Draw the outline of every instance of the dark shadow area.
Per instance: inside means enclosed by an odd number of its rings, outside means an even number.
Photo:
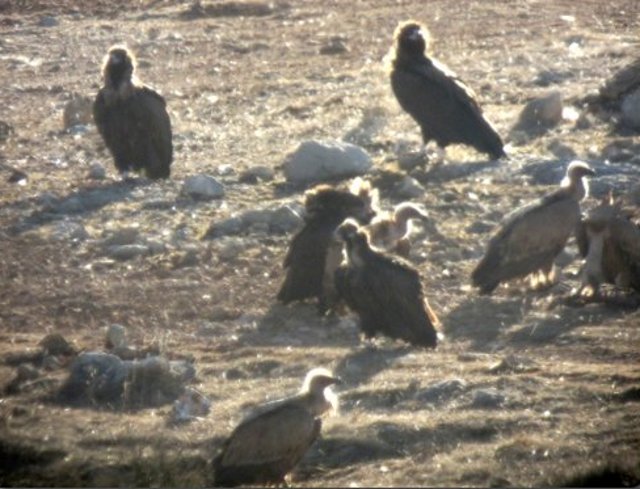
[[[374,439],[357,439],[342,437],[323,437],[314,444],[301,462],[300,466],[296,470],[296,480],[303,480],[310,479],[327,470],[333,470],[352,467],[358,464],[387,459],[401,457],[402,453],[386,444]]]
[[[498,336],[512,325],[522,321],[525,310],[525,299],[521,297],[512,298],[484,296],[473,296],[467,300],[463,302],[443,318],[445,336],[453,340],[472,340],[472,348],[482,350],[490,348],[490,343],[496,340]]]
[[[566,334],[579,327],[586,326],[601,326],[605,320],[620,318],[628,312],[624,310],[614,310],[603,305],[593,305],[586,309],[566,308],[560,313],[553,314],[549,313],[544,319],[516,328],[505,335],[509,344],[520,346],[532,346],[553,343],[561,336]]]
[[[416,392],[416,386],[411,385],[404,388],[371,390],[354,392],[348,391],[340,395],[340,407],[341,411],[350,411],[355,407],[364,408],[369,411],[381,410],[387,412],[402,402],[410,399],[414,397]]]
[[[71,215],[82,215],[94,212],[112,203],[125,201],[136,188],[152,184],[150,180],[140,178],[113,182],[96,187],[89,187],[78,190],[59,198],[53,196],[45,201],[40,197],[39,209],[33,212],[27,217],[13,224],[9,229],[10,233],[14,235],[23,233]],[[10,205],[17,208],[30,207],[34,204],[31,198],[27,204],[23,201],[16,201]]]
[[[346,328],[339,323],[344,319],[355,318],[351,314],[340,317],[320,315],[316,302],[312,300],[284,305],[274,300],[269,309],[254,328],[245,328],[238,343],[255,347],[274,346],[286,346],[304,348],[321,346],[328,347],[351,347],[359,342],[359,332],[357,326]]]
[[[424,184],[435,183],[442,183],[457,179],[464,178],[487,169],[494,169],[508,164],[508,159],[503,158],[498,160],[483,160],[467,162],[455,161],[448,160],[446,164],[433,166],[422,174],[413,175],[417,180]]]
[[[342,359],[333,372],[344,381],[348,385],[354,385],[366,383],[370,379],[380,372],[391,366],[393,361],[413,351],[413,348],[405,345],[391,348],[378,348],[367,345],[352,352]]]

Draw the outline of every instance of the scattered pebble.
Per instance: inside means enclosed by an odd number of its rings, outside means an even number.
[[[224,186],[213,177],[205,174],[199,174],[188,177],[184,182],[182,189],[182,193],[187,195],[196,200],[208,200],[222,198],[224,195]]]

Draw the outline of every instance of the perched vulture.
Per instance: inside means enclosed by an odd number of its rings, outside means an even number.
[[[342,260],[341,250],[330,246],[334,231],[347,217],[352,217],[363,223],[368,223],[375,214],[378,196],[376,189],[372,189],[369,183],[357,178],[349,190],[339,190],[326,185],[321,185],[307,193],[305,202],[306,214],[304,227],[293,237],[284,261],[286,276],[277,297],[284,304],[313,297],[319,298],[321,312],[325,310],[325,293],[323,286],[325,274],[331,276]]]
[[[134,55],[124,46],[114,46],[108,51],[103,68],[103,86],[98,93],[93,105],[93,114],[96,125],[114,159],[116,168],[121,174],[131,171],[143,171],[150,179],[169,178],[173,154],[171,122],[166,109],[165,99],[149,87],[140,83],[134,76],[135,64]]]
[[[315,368],[307,374],[301,392],[295,396],[263,405],[238,425],[224,444],[222,450],[213,461],[214,475],[214,485],[220,487],[232,487],[240,485],[254,485],[281,484],[285,482],[285,477],[300,461],[320,433],[322,423],[320,417],[326,412],[336,408],[337,397],[328,387],[341,381],[325,369]]]
[[[412,20],[399,25],[394,34],[394,44],[390,77],[393,91],[400,105],[420,126],[424,145],[434,139],[442,152],[449,144],[458,143],[470,145],[480,152],[488,154],[493,160],[505,156],[502,140],[493,127],[484,117],[472,90],[444,66],[426,56],[425,52],[428,38],[428,30]]]
[[[624,215],[620,207],[620,202],[614,204],[613,200],[605,201],[598,206],[591,210],[585,218],[581,221],[577,235],[577,243],[585,262],[582,272],[582,283],[577,295],[584,295],[588,291],[593,295],[598,295],[600,283],[610,283],[622,288],[631,288],[640,293],[640,227],[635,224]]]
[[[502,282],[532,274],[532,282],[540,286],[551,285],[555,279],[554,260],[564,248],[569,237],[576,232],[580,219],[580,202],[588,195],[588,187],[584,176],[595,174],[585,162],[573,161],[568,167],[559,189],[511,213],[490,240],[485,255],[472,273],[472,282],[483,293],[490,293]]]
[[[393,257],[370,247],[368,233],[354,221],[349,219],[340,226],[337,232],[345,244],[347,253],[347,264],[338,268],[335,273],[335,283],[339,298],[345,301],[349,308],[358,314],[360,328],[368,339],[379,333],[395,339],[401,339],[414,345],[434,348],[437,343],[437,335],[434,325],[438,323],[438,319],[430,308],[424,294],[418,270],[402,259]]]
[[[396,254],[406,258],[409,256],[411,246],[410,237],[412,230],[412,219],[426,219],[428,216],[425,211],[410,203],[401,203],[394,207],[393,215],[378,215],[365,228],[370,238],[371,245],[382,250]]]

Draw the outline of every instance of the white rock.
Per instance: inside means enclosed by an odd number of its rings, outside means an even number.
[[[288,155],[284,165],[284,173],[287,181],[297,184],[305,184],[335,179],[346,178],[367,173],[372,165],[371,158],[364,149],[355,145],[339,141],[325,142],[311,140],[303,142],[293,153]]]
[[[182,193],[190,196],[195,199],[202,200],[209,200],[224,197],[224,189],[223,185],[211,176],[204,174],[198,174],[187,178],[184,183],[182,189]]]
[[[626,126],[636,130],[640,130],[640,89],[637,89],[625,97],[622,102],[621,107],[622,123]]]

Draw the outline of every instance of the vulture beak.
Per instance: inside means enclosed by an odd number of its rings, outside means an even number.
[[[333,377],[331,378],[332,382],[331,383],[335,385],[343,385],[344,383],[341,378],[337,377]]]
[[[585,175],[591,176],[595,176],[596,174],[595,170],[594,170],[590,168],[586,168],[584,172]]]

